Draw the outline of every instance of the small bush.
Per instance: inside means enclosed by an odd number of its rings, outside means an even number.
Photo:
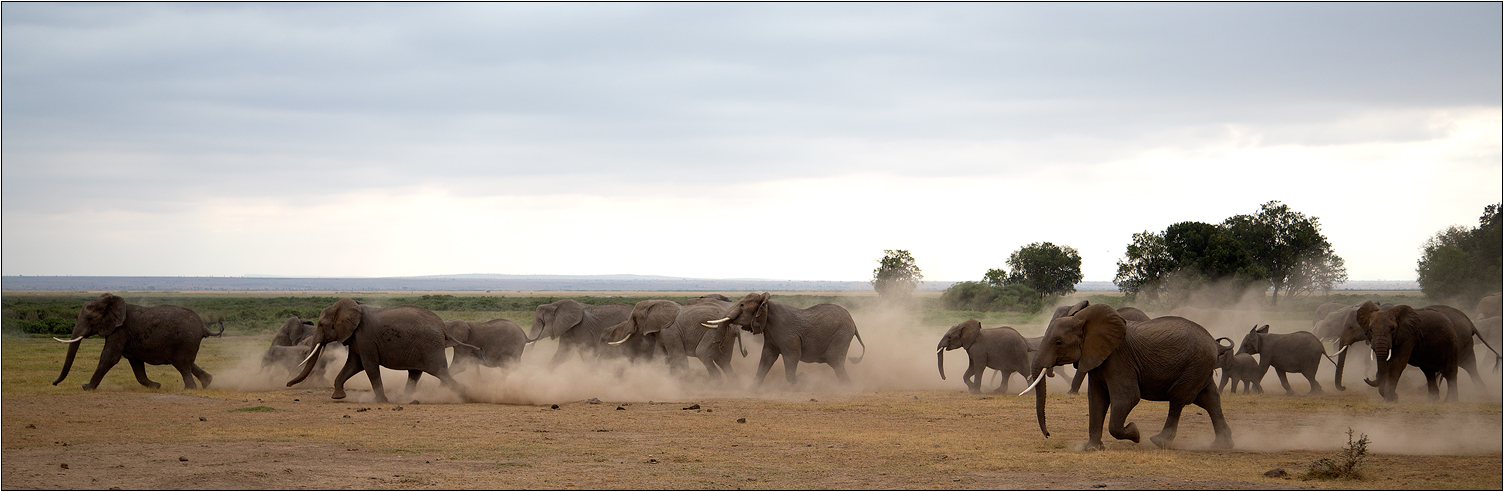
[[[1361,435],[1357,442],[1353,441],[1353,432],[1350,427],[1347,432],[1348,438],[1347,447],[1341,450],[1335,458],[1320,458],[1309,463],[1306,475],[1307,479],[1345,479],[1354,480],[1361,479],[1362,475],[1359,469],[1366,457],[1366,448],[1370,441],[1366,435]]]

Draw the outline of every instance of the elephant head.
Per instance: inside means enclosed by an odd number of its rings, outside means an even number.
[[[292,386],[301,382],[308,377],[315,365],[308,362],[320,358],[327,344],[336,341],[344,343],[353,336],[363,320],[362,305],[353,299],[344,298],[322,311],[312,338],[315,344],[314,348],[303,362],[304,368],[295,378],[287,382],[286,386]]]
[[[1225,370],[1230,366],[1234,356],[1234,346],[1232,340],[1226,337],[1220,337],[1216,339],[1218,346],[1217,367]],[[1225,340],[1227,345],[1221,344]]]
[[[1419,317],[1415,310],[1407,305],[1397,305],[1387,309],[1382,309],[1371,301],[1360,306],[1356,314],[1357,321],[1362,327],[1372,347],[1375,359],[1381,364],[1376,380],[1364,379],[1371,386],[1378,387],[1385,376],[1384,366],[1388,364],[1396,344],[1413,336],[1419,330],[1416,326],[1419,321]]]
[[[529,332],[528,343],[534,342],[544,337],[555,339],[561,336],[577,326],[584,320],[585,311],[583,305],[572,299],[565,299],[548,304],[540,305],[536,308],[534,320]]]
[[[980,338],[981,328],[981,323],[974,319],[970,319],[952,327],[946,332],[937,346],[937,362],[942,380],[946,379],[943,362],[945,351],[961,348],[969,349]]]
[[[1263,339],[1262,335],[1267,335],[1269,332],[1269,325],[1264,325],[1261,327],[1256,325],[1245,337],[1236,353],[1239,354],[1257,354],[1261,353],[1261,343]]]
[[[315,343],[310,341],[316,331],[314,322],[309,320],[303,320],[296,315],[287,319],[274,338],[272,342],[272,346],[292,346],[305,344],[311,346]]]
[[[1041,375],[1052,366],[1077,363],[1078,373],[1086,373],[1097,368],[1122,344],[1126,337],[1127,323],[1111,306],[1102,304],[1090,305],[1083,300],[1062,316],[1052,320],[1043,337],[1031,371],[1035,380],[1031,387],[1036,393],[1036,412],[1041,431],[1048,437],[1045,412],[1046,386]]]
[[[672,325],[678,316],[681,309],[680,305],[674,302],[665,300],[649,300],[636,303],[628,319],[602,331],[601,341],[611,345],[619,345],[626,342],[632,335],[645,336],[655,334]]]
[[[54,339],[69,346],[60,376],[51,384],[55,386],[65,379],[69,373],[82,339],[92,335],[107,337],[126,322],[126,303],[123,298],[109,293],[105,293],[93,300],[85,302],[76,320],[71,340]]]
[[[754,334],[761,334],[766,329],[768,308],[770,295],[767,291],[760,294],[752,293],[748,294],[738,301],[727,308],[721,319],[706,322],[702,325],[713,328],[722,323],[728,323],[740,326]]]

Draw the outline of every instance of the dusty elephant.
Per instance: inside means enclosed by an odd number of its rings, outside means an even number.
[[[196,313],[190,309],[174,305],[142,306],[128,303],[121,297],[106,292],[95,299],[85,302],[76,320],[71,340],[54,339],[69,345],[61,373],[52,384],[57,385],[67,377],[83,338],[94,335],[102,336],[105,342],[96,369],[89,382],[82,385],[85,390],[96,389],[105,375],[123,356],[129,363],[140,385],[156,389],[161,385],[146,378],[145,364],[159,365],[170,364],[180,372],[186,389],[196,389],[195,378],[207,389],[213,377],[195,363],[202,338],[223,334],[223,323],[218,333],[211,333]]]
[[[1302,331],[1286,334],[1270,334],[1268,325],[1256,326],[1245,336],[1236,354],[1258,355],[1258,374],[1261,379],[1268,369],[1273,368],[1287,394],[1295,394],[1287,379],[1286,373],[1298,373],[1306,377],[1310,385],[1309,394],[1322,394],[1323,390],[1316,378],[1320,360],[1324,357],[1331,360],[1325,353],[1325,347],[1315,335],[1309,332]]]
[[[1259,363],[1252,355],[1236,353],[1231,339],[1224,337],[1216,338],[1218,342],[1218,369],[1222,369],[1222,376],[1218,388],[1219,394],[1229,382],[1233,384],[1229,394],[1236,393],[1238,384],[1243,384],[1245,395],[1252,392],[1263,393],[1261,381],[1265,373],[1260,370]],[[1228,343],[1225,347],[1221,343],[1225,339]]]
[[[508,367],[516,364],[520,361],[528,340],[526,334],[520,326],[508,319],[499,318],[483,322],[476,322],[460,320],[445,320],[445,332],[453,349],[453,353],[450,365],[451,373],[458,373],[478,365],[490,367]]]
[[[1435,311],[1446,316],[1451,325],[1456,336],[1458,360],[1458,368],[1467,372],[1479,388],[1487,388],[1477,366],[1477,359],[1474,349],[1473,337],[1477,337],[1494,354],[1496,361],[1494,371],[1498,371],[1501,358],[1499,352],[1490,345],[1471,319],[1462,311],[1447,305],[1431,305],[1420,309]]]
[[[704,365],[710,377],[718,379],[722,374],[735,375],[731,365],[733,346],[739,339],[739,331],[728,323],[720,324],[718,328],[707,328],[701,324],[720,317],[730,302],[703,298],[693,304],[683,305],[667,300],[648,300],[637,302],[627,320],[607,328],[602,333],[602,340],[611,345],[621,345],[633,337],[647,338],[661,350],[671,368],[683,372],[687,357],[695,357]]]
[[[1002,382],[994,392],[1006,392],[1010,375],[1015,372],[1028,379],[1030,360],[1028,342],[1014,329],[1007,326],[983,329],[980,322],[973,318],[952,327],[945,333],[937,346],[936,355],[941,379],[945,380],[944,361],[944,352],[949,350],[966,349],[969,363],[962,379],[971,393],[980,393],[983,372],[988,368],[1000,371]]]
[[[313,322],[294,316],[287,319],[272,340],[271,344],[262,356],[260,372],[264,372],[271,368],[275,367],[291,372],[297,370],[298,364],[310,354],[316,344],[314,335],[317,330]],[[327,367],[338,358],[332,353],[327,352],[319,357],[312,372],[318,381],[322,381]]]
[[[1162,448],[1173,444],[1183,406],[1193,403],[1203,408],[1210,417],[1216,437],[1211,447],[1230,448],[1233,444],[1231,431],[1224,418],[1217,386],[1212,376],[1217,363],[1218,344],[1203,327],[1181,317],[1167,316],[1136,324],[1127,323],[1111,306],[1098,304],[1075,310],[1050,322],[1032,369],[1038,421],[1042,432],[1048,437],[1045,414],[1046,384],[1040,374],[1054,365],[1077,363],[1080,372],[1088,373],[1089,432],[1088,449],[1102,449],[1102,424],[1106,418],[1109,433],[1116,438],[1139,442],[1140,435],[1135,423],[1124,423],[1130,411],[1141,400],[1170,402],[1165,428],[1149,440]]]
[[[611,303],[599,305],[584,305],[572,299],[564,299],[551,303],[537,306],[532,326],[529,332],[528,344],[545,337],[559,340],[558,348],[550,362],[550,366],[557,366],[570,358],[573,354],[578,353],[583,357],[594,356],[627,356],[633,360],[651,357],[656,345],[644,339],[623,347],[610,346],[601,341],[601,333],[606,328],[626,320],[630,315],[632,307],[621,303]]]
[[[339,342],[349,348],[346,362],[335,378],[332,399],[345,399],[344,383],[362,369],[366,372],[377,402],[387,402],[380,372],[381,367],[408,371],[407,393],[413,392],[422,373],[433,375],[447,387],[459,393],[462,399],[469,400],[463,387],[457,384],[450,375],[445,357],[445,347],[451,343],[446,334],[443,320],[431,311],[417,306],[405,305],[389,308],[378,308],[346,298],[323,310],[316,326],[315,349],[308,357],[316,360],[330,343]],[[314,367],[305,358],[303,371],[286,385],[293,386],[308,377]]]
[[[1398,305],[1388,309],[1380,309],[1378,305],[1370,301],[1362,305],[1357,312],[1358,322],[1365,331],[1372,346],[1378,365],[1377,380],[1364,379],[1366,383],[1377,388],[1386,401],[1397,401],[1395,387],[1406,366],[1413,365],[1421,369],[1426,376],[1428,392],[1431,400],[1436,400],[1439,395],[1438,377],[1446,380],[1448,387],[1447,402],[1458,399],[1456,377],[1458,366],[1457,335],[1446,315],[1435,310],[1425,309],[1414,309],[1407,305]]]
[[[865,355],[865,345],[850,314],[845,308],[832,304],[818,304],[805,309],[800,309],[770,300],[770,293],[749,294],[727,308],[719,319],[704,323],[705,327],[718,328],[723,322],[737,325],[754,334],[762,334],[765,338],[754,385],[760,385],[778,358],[783,357],[786,378],[791,384],[797,382],[796,371],[799,362],[829,364],[841,382],[850,382],[844,367],[850,342],[854,336],[863,348],[863,356],[849,359],[852,364],[859,363]]]
[[[1494,293],[1482,298],[1476,306],[1474,311],[1478,319],[1501,316],[1501,311],[1504,311],[1504,297],[1501,297],[1501,293]]]

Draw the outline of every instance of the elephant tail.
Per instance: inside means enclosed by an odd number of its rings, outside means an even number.
[[[1334,358],[1344,353],[1350,346],[1345,346],[1336,353],[1328,355],[1323,350],[1322,355],[1325,357],[1335,365],[1339,362]]]
[[[1496,355],[1496,364],[1492,371],[1499,372],[1501,367],[1501,363],[1504,363],[1504,357],[1501,357],[1500,352],[1494,349],[1483,337],[1481,333],[1474,329],[1473,332],[1473,336],[1476,336],[1484,345],[1486,347]]]
[[[865,345],[861,338],[858,330],[854,330],[854,334],[857,340],[862,347],[863,351],[862,355],[858,357],[854,358],[849,358],[850,362],[854,364],[859,363],[865,356]]]
[[[219,320],[214,323],[217,323],[219,327],[219,331],[216,333],[211,333],[208,328],[212,323],[205,326],[202,338],[213,337],[218,337],[222,338],[225,328],[224,324],[222,320]]]

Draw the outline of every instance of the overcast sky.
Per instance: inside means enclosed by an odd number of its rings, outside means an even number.
[[[1086,280],[1111,280],[1132,234],[1190,220],[1216,223],[1275,199],[1316,218],[1354,280],[1412,280],[1423,241],[1451,224],[1470,226],[1501,194],[1501,7],[1499,3],[749,4],[326,3],[322,4],[4,3],[3,8],[3,274],[8,275],[194,275],[397,276],[472,273],[535,274],[638,274],[717,278],[867,280],[885,249],[908,249],[929,280],[978,280],[1024,244],[1046,241],[1078,248]]]

